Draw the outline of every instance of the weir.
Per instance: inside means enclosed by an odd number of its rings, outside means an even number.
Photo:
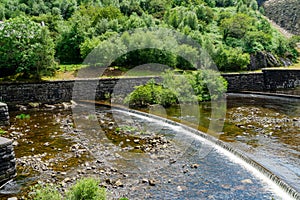
[[[231,147],[231,146],[209,135],[195,129],[174,121],[154,115],[138,111],[116,106],[110,106],[120,112],[124,112],[131,115],[135,115],[139,117],[143,117],[148,118],[159,121],[160,124],[164,123],[170,126],[180,127],[183,131],[181,133],[195,138],[196,139],[201,141],[204,140],[212,145],[212,147],[218,149],[222,153],[231,159],[235,162],[245,167],[254,174],[257,178],[261,179],[273,188],[273,191],[284,199],[295,199],[300,200],[300,196],[299,192],[282,180],[277,176],[267,169],[244,154],[240,151]]]

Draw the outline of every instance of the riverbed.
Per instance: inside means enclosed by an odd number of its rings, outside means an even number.
[[[5,199],[10,196],[26,196],[30,185],[37,183],[55,183],[59,185],[61,191],[65,190],[78,179],[89,176],[95,177],[101,181],[101,186],[107,188],[107,192],[110,199],[122,197],[133,199],[232,199],[240,198],[247,199],[280,199],[274,188],[267,184],[262,175],[257,174],[242,165],[237,160],[218,149],[212,147],[202,140],[196,140],[177,126],[169,125],[146,117],[136,116],[117,109],[112,109],[105,107],[96,107],[95,113],[87,113],[77,116],[71,109],[56,108],[30,109],[24,112],[30,115],[30,119],[22,120],[15,118],[24,111],[11,112],[11,126],[7,129],[9,137],[15,140],[14,144],[18,166],[18,176],[15,182],[2,189],[0,198]],[[223,130],[218,137],[246,154],[269,169],[296,189],[299,185],[299,126],[299,102],[285,99],[261,99],[256,96],[238,96],[232,95],[227,98],[227,106],[226,119]],[[209,103],[202,103],[200,107],[201,113],[200,118],[199,129],[205,130],[212,119],[210,115],[211,109]],[[174,107],[165,112],[178,120],[193,121],[194,115],[179,115],[178,108]],[[199,154],[199,149],[210,149],[205,156]]]

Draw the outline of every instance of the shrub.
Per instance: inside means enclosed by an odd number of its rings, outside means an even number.
[[[37,185],[31,188],[34,191],[31,193],[31,197],[35,200],[61,200],[62,198],[61,194],[58,191],[54,186],[46,185],[47,186]]]
[[[227,81],[216,72],[211,70],[199,70],[191,73],[190,74],[178,75],[171,71],[166,71],[163,75],[163,80],[162,84],[156,84],[154,80],[150,80],[147,84],[135,87],[137,88],[125,98],[124,103],[128,103],[132,107],[143,107],[148,106],[152,104],[159,104],[165,106],[169,106],[173,104],[180,103],[191,103],[197,101],[207,101],[212,99],[215,100],[223,96],[227,89]]]
[[[243,53],[242,49],[240,48],[232,48],[230,47],[224,48],[221,46],[220,46],[217,51],[217,55],[214,60],[218,67],[220,71],[237,71],[246,70],[248,64],[250,64],[250,55],[247,53]]]
[[[177,100],[175,94],[170,90],[166,88],[165,88],[161,85],[156,84],[156,82],[152,79],[145,84],[146,85],[137,86],[134,91],[127,96],[124,101],[124,103],[128,104],[132,107],[143,107],[147,106],[151,104],[160,104],[164,106],[168,106],[177,102]]]
[[[66,195],[66,199],[69,200],[105,200],[106,198],[106,193],[104,188],[101,188],[98,186],[99,182],[92,178],[86,178],[80,180],[74,185],[70,188]]]

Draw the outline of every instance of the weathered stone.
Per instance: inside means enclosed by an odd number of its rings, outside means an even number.
[[[115,186],[119,187],[123,187],[124,186],[122,182],[120,181],[122,180],[118,180],[115,182]]]
[[[268,0],[263,4],[266,16],[268,17],[275,22],[280,26],[284,28],[291,33],[298,35],[300,35],[300,15],[299,17],[300,1],[298,0]]]
[[[276,58],[272,53],[268,52],[260,51],[262,52],[256,52],[255,54],[251,54],[250,59],[250,63],[248,67],[248,70],[256,70],[267,67],[275,67],[284,66],[288,66],[292,64],[290,60],[286,58]]]
[[[7,104],[3,103],[0,102],[0,126],[8,125],[10,124],[9,121],[9,117],[8,108]]]
[[[241,181],[242,183],[247,184],[253,184],[252,180],[250,179],[245,179]]]
[[[12,197],[10,198],[6,199],[8,200],[18,200],[18,198],[16,197]]]
[[[0,137],[0,180],[0,185],[13,178],[16,176],[16,163],[15,156],[13,151],[12,140],[9,140],[5,138]]]

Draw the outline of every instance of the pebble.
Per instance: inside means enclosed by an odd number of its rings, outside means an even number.
[[[250,179],[245,179],[241,181],[242,183],[247,184],[253,184],[252,180]]]
[[[181,186],[177,186],[177,191],[179,191],[179,192],[183,190]]]
[[[18,146],[19,143],[16,141],[15,141],[11,144],[14,146]]]
[[[197,168],[201,165],[197,164],[193,164],[192,163],[191,168]]]
[[[150,187],[151,186],[155,186],[156,185],[156,181],[154,179],[150,179],[149,182]]]
[[[124,186],[120,179],[116,181],[115,184],[117,187],[123,187]]]
[[[142,181],[142,183],[148,183],[148,179],[143,178]]]
[[[16,197],[12,197],[10,198],[6,199],[8,200],[18,200],[18,198]]]
[[[50,144],[51,143],[48,142],[44,143],[44,146],[48,147]]]

